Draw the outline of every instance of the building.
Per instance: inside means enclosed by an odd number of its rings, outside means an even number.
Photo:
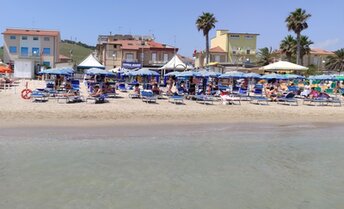
[[[178,48],[164,44],[156,42],[152,37],[146,36],[118,35],[100,35],[98,38],[98,43],[96,48],[97,52],[97,57],[100,62],[108,69],[112,69],[118,67],[122,67],[130,69],[144,67],[154,68],[158,68],[162,66],[170,60],[178,50]]]
[[[210,63],[219,63],[231,65],[241,65],[245,63],[252,63],[256,62],[257,44],[257,36],[260,34],[250,33],[232,33],[227,30],[217,30],[215,37],[211,39],[210,44],[210,55],[209,59]],[[204,62],[205,56],[204,52],[194,52],[196,67],[204,67]]]
[[[40,69],[40,66],[55,67],[55,63],[59,62],[59,53],[60,33],[61,32],[57,31],[34,29],[7,29],[3,32],[4,44],[4,62],[14,66],[14,70],[15,76],[17,70],[18,76],[23,75],[23,77],[33,77],[36,72]],[[25,66],[30,72],[26,72],[18,73],[24,70],[19,66]]]
[[[316,48],[312,48],[309,54],[305,55],[303,58],[303,65],[306,66],[312,65],[316,66],[319,70],[325,70],[325,63],[327,62],[328,58],[328,56],[332,56],[336,54],[333,52],[322,49]]]

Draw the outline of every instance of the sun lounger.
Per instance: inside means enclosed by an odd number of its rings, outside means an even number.
[[[295,97],[295,93],[294,92],[290,92],[285,95],[281,97],[277,97],[277,103],[280,104],[290,104],[288,105],[296,104],[294,105],[298,106],[298,101]]]
[[[127,88],[126,88],[125,84],[122,83],[118,85],[118,90],[122,92],[127,92]]]
[[[148,90],[144,90],[142,91],[141,92],[141,98],[143,102],[147,102],[148,103],[152,102],[156,103],[157,99],[158,98],[154,95],[152,91]]]
[[[184,104],[184,96],[180,95],[172,95],[174,96],[170,96],[168,99],[169,102],[176,104]]]
[[[220,97],[222,101],[222,102],[224,105],[229,104],[237,104],[241,105],[241,97],[239,96],[237,96],[233,94],[231,95],[221,95]]]
[[[36,90],[34,90],[31,95],[31,98],[33,102],[44,102],[48,101],[49,95],[47,92]]]
[[[100,103],[106,103],[110,101],[107,100],[107,96],[104,94],[103,94],[99,96],[90,96],[86,98],[86,103],[89,101],[94,101],[95,104]]]
[[[265,97],[261,96],[252,96],[250,102],[250,103],[260,105],[268,105],[269,99]]]
[[[194,98],[195,98],[197,103],[206,104],[213,104],[214,100],[213,96],[205,95],[195,95]]]

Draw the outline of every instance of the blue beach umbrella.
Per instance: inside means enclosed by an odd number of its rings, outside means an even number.
[[[307,79],[312,80],[327,80],[331,81],[338,80],[335,76],[331,75],[318,75],[314,76],[309,76],[309,78]]]
[[[200,70],[202,71],[198,71],[201,75],[203,77],[211,77],[215,78],[220,76],[221,74],[222,73],[218,73],[213,71],[204,70]]]
[[[246,73],[248,74],[244,74],[243,77],[244,78],[250,78],[254,79],[257,78],[261,78],[261,75],[260,75],[256,73]]]
[[[177,71],[172,71],[174,72],[170,72],[164,75],[165,77],[172,76],[176,76],[181,73]]]
[[[154,71],[150,70],[146,68],[142,68],[136,71],[130,71],[128,74],[128,75],[133,76],[159,76],[160,74]]]
[[[290,80],[297,79],[304,79],[305,77],[300,75],[292,74],[285,74],[283,75],[286,79]]]
[[[177,75],[177,77],[202,77],[201,73],[194,71],[184,71]]]
[[[280,80],[284,80],[287,78],[285,77],[284,76],[280,74],[273,73],[271,74],[266,74],[262,76],[261,75],[261,79],[269,80],[272,79]]]
[[[115,73],[107,71],[102,69],[96,68],[90,68],[92,69],[88,69],[86,72],[87,75],[98,75],[111,76],[115,76]]]
[[[226,72],[226,73],[221,75],[221,76],[218,77],[220,78],[243,78],[244,74],[243,72],[233,71],[229,71],[231,72]]]

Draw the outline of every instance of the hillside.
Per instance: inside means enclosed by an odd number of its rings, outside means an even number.
[[[71,53],[70,55],[71,49],[73,55],[72,57],[75,63],[78,64],[82,61],[90,54],[94,51],[95,47],[89,46],[80,42],[75,42],[66,40],[62,40],[61,42],[60,49],[60,54],[69,57],[71,57]]]
[[[0,47],[0,60],[4,61],[3,60],[3,47]]]

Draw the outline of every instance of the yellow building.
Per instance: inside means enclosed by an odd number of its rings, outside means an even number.
[[[218,63],[223,66],[228,65],[241,65],[244,63],[252,63],[256,62],[257,44],[257,36],[260,34],[248,33],[232,33],[227,30],[216,30],[216,36],[210,40],[210,57],[209,61],[211,64]],[[205,64],[205,56],[204,52],[200,51],[194,51],[195,63],[195,67],[203,68]]]

